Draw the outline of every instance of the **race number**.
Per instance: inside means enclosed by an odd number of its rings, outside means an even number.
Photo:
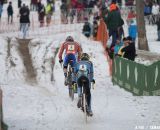
[[[68,51],[74,51],[75,49],[75,45],[68,45]]]

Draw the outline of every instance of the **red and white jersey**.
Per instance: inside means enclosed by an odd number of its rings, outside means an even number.
[[[59,53],[59,59],[62,60],[62,55],[65,49],[65,55],[72,54],[77,54],[78,52],[78,60],[80,58],[81,48],[80,44],[76,42],[64,42],[61,46]]]

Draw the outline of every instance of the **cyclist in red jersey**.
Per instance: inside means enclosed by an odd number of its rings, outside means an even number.
[[[73,37],[69,36],[65,39],[67,40],[63,43],[62,43],[59,53],[59,63],[61,64],[63,61],[63,68],[65,79],[65,84],[67,87],[67,68],[70,61],[72,61],[71,64],[72,69],[76,63],[76,61],[79,61],[82,49],[81,50],[81,45],[78,43],[74,41]],[[64,62],[62,58],[62,57],[64,51],[65,51]]]

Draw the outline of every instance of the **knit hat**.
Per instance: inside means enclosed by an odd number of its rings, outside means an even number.
[[[117,9],[117,5],[115,4],[111,4],[110,7],[110,11],[116,10]]]

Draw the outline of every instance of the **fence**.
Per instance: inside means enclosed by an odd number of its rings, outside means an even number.
[[[159,95],[160,97],[160,61],[156,62],[151,65],[148,66],[141,64],[128,60],[124,59],[120,57],[115,57],[115,58],[113,61],[113,69],[112,67],[113,73],[112,80],[113,84],[116,84],[135,95],[142,96],[150,96],[152,95],[157,96]]]

